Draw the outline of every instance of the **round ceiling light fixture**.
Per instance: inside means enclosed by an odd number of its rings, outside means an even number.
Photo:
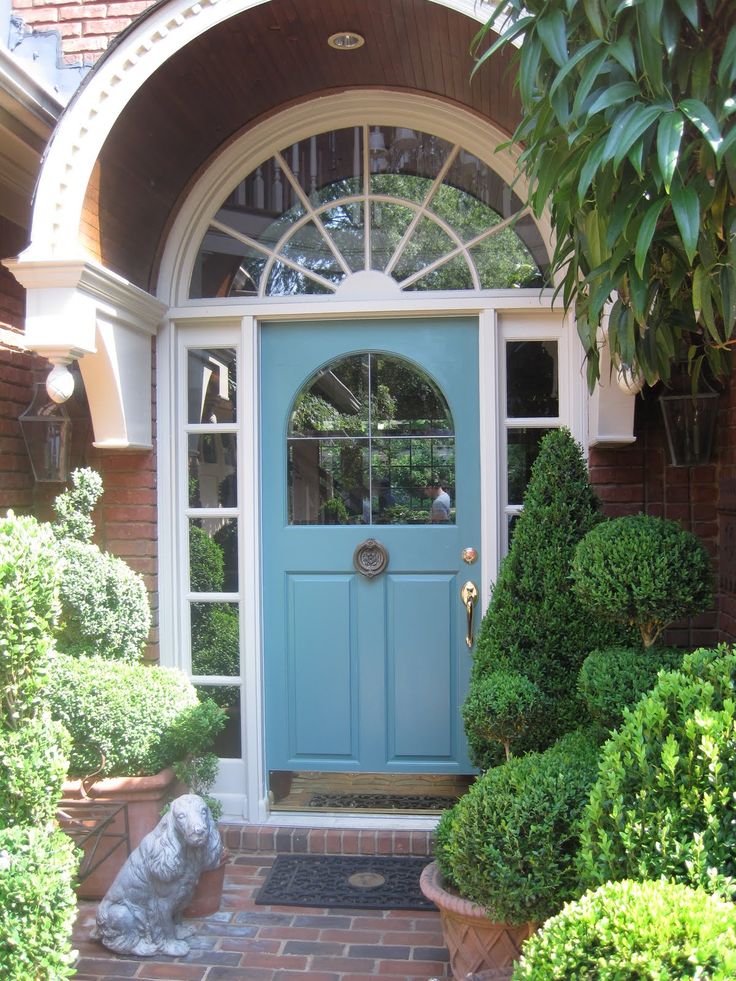
[[[329,46],[337,50],[345,51],[350,50],[355,50],[361,47],[365,44],[365,38],[361,35],[355,32],[347,31],[341,31],[330,36],[327,42]]]

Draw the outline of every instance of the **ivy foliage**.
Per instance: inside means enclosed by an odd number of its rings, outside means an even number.
[[[607,884],[569,904],[524,945],[523,955],[513,972],[513,981],[570,981],[574,979],[594,979],[601,981],[690,978],[714,981],[728,981],[736,976],[736,908],[730,903],[680,884],[661,882],[627,880]]]
[[[611,299],[608,335],[612,359],[642,372],[648,383],[667,378],[685,339],[694,380],[705,358],[716,376],[727,372],[736,332],[736,4],[731,0],[500,0],[475,40],[479,68],[499,49],[521,39],[516,61],[523,114],[512,140],[524,146],[518,165],[532,187],[529,202],[537,217],[548,207],[557,238],[551,268],[568,308],[573,307],[588,361],[588,379],[591,389],[599,375],[599,325]]]

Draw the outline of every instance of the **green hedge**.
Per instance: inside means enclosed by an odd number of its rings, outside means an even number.
[[[0,728],[0,828],[21,825],[41,827],[54,820],[68,766],[71,743],[70,737],[64,726],[44,713],[37,717],[26,721],[16,729]]]
[[[624,881],[609,883],[571,903],[546,923],[541,931],[524,944],[521,961],[514,968],[513,981],[678,981],[689,977],[703,981],[732,981],[736,976],[736,907],[699,890],[673,883]]]
[[[0,976],[5,981],[60,981],[73,975],[71,950],[69,941],[76,912],[76,902],[71,883],[77,867],[75,851],[70,838],[60,831],[17,827],[0,831]]]
[[[597,746],[584,731],[565,735],[547,751],[514,758],[482,775],[452,809],[443,814],[436,833],[436,860],[445,880],[457,888],[461,895],[486,908],[491,919],[515,923],[543,921],[577,893],[577,876],[574,859],[578,846],[578,821],[597,773]]]
[[[645,695],[602,749],[599,774],[583,816],[580,863],[583,885],[594,887],[608,880],[665,878],[723,893],[729,898],[736,898],[736,854],[733,831],[736,809],[736,718],[735,701],[736,651],[723,646],[715,650],[699,650],[685,657],[680,671],[663,672],[651,692]]]
[[[111,661],[98,657],[60,655],[49,688],[49,702],[52,715],[64,723],[72,736],[70,775],[81,776],[97,771],[104,754],[105,764],[102,776],[151,775],[186,755],[188,747],[182,745],[176,726],[177,718],[198,704],[196,691],[184,674],[174,669]]]

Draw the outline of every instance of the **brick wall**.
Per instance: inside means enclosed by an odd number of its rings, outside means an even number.
[[[60,36],[64,63],[92,65],[108,47],[112,39],[123,30],[141,13],[153,5],[154,0],[128,0],[124,2],[71,2],[67,0],[12,0],[13,14],[22,19],[25,25],[37,31],[57,31]]]
[[[716,576],[716,610],[672,627],[667,636],[668,641],[682,647],[709,646],[721,640],[736,640],[736,468],[736,361],[733,376],[720,400],[716,450],[710,465],[690,468],[671,467],[666,446],[657,394],[648,390],[637,399],[635,423],[636,443],[623,449],[592,449],[589,462],[591,479],[604,503],[606,513],[612,517],[643,512],[676,520],[702,540],[712,557]]]

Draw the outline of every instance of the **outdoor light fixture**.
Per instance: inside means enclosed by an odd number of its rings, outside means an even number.
[[[62,482],[68,479],[72,424],[66,405],[52,400],[47,392],[45,383],[39,382],[34,387],[34,395],[30,404],[18,419],[26,445],[36,482]]]
[[[344,51],[355,50],[361,47],[365,44],[365,38],[361,35],[357,33],[349,31],[341,31],[330,36],[327,42],[329,46],[335,49]]]

